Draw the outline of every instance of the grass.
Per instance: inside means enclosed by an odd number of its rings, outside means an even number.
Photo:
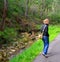
[[[41,53],[43,48],[43,44],[42,40],[37,40],[36,42],[31,45],[33,46],[31,46],[20,54],[19,54],[15,57],[10,60],[9,62],[33,62],[33,61],[36,57],[37,55]],[[49,28],[50,40],[50,42],[57,36],[60,31],[60,27],[57,25],[58,26],[54,25],[56,26],[51,25]]]

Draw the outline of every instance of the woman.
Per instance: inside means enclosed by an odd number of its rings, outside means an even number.
[[[47,57],[47,54],[49,46],[49,36],[48,29],[49,23],[49,19],[45,19],[44,21],[43,19],[43,25],[41,29],[41,34],[43,31],[43,37],[42,38],[44,46],[43,52],[42,55],[46,57]]]

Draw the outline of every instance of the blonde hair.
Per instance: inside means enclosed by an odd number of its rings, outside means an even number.
[[[49,23],[49,19],[45,18],[47,19],[43,20],[44,25],[45,24]]]

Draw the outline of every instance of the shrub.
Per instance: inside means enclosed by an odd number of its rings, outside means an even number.
[[[12,28],[7,28],[3,31],[0,31],[0,41],[3,43],[7,42],[7,43],[15,40],[16,36],[17,36],[17,32]]]
[[[58,14],[53,14],[49,15],[49,17],[52,23],[59,23],[60,21],[60,15]]]

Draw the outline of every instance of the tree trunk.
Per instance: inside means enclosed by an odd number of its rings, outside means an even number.
[[[41,5],[40,14],[40,18],[43,19],[43,17],[45,14],[45,0],[41,0]]]
[[[2,18],[0,29],[0,30],[4,30],[5,25],[5,21],[7,14],[7,0],[4,0],[4,5]]]
[[[27,19],[28,15],[28,10],[29,6],[28,8],[29,0],[26,0],[26,5],[25,16]]]

